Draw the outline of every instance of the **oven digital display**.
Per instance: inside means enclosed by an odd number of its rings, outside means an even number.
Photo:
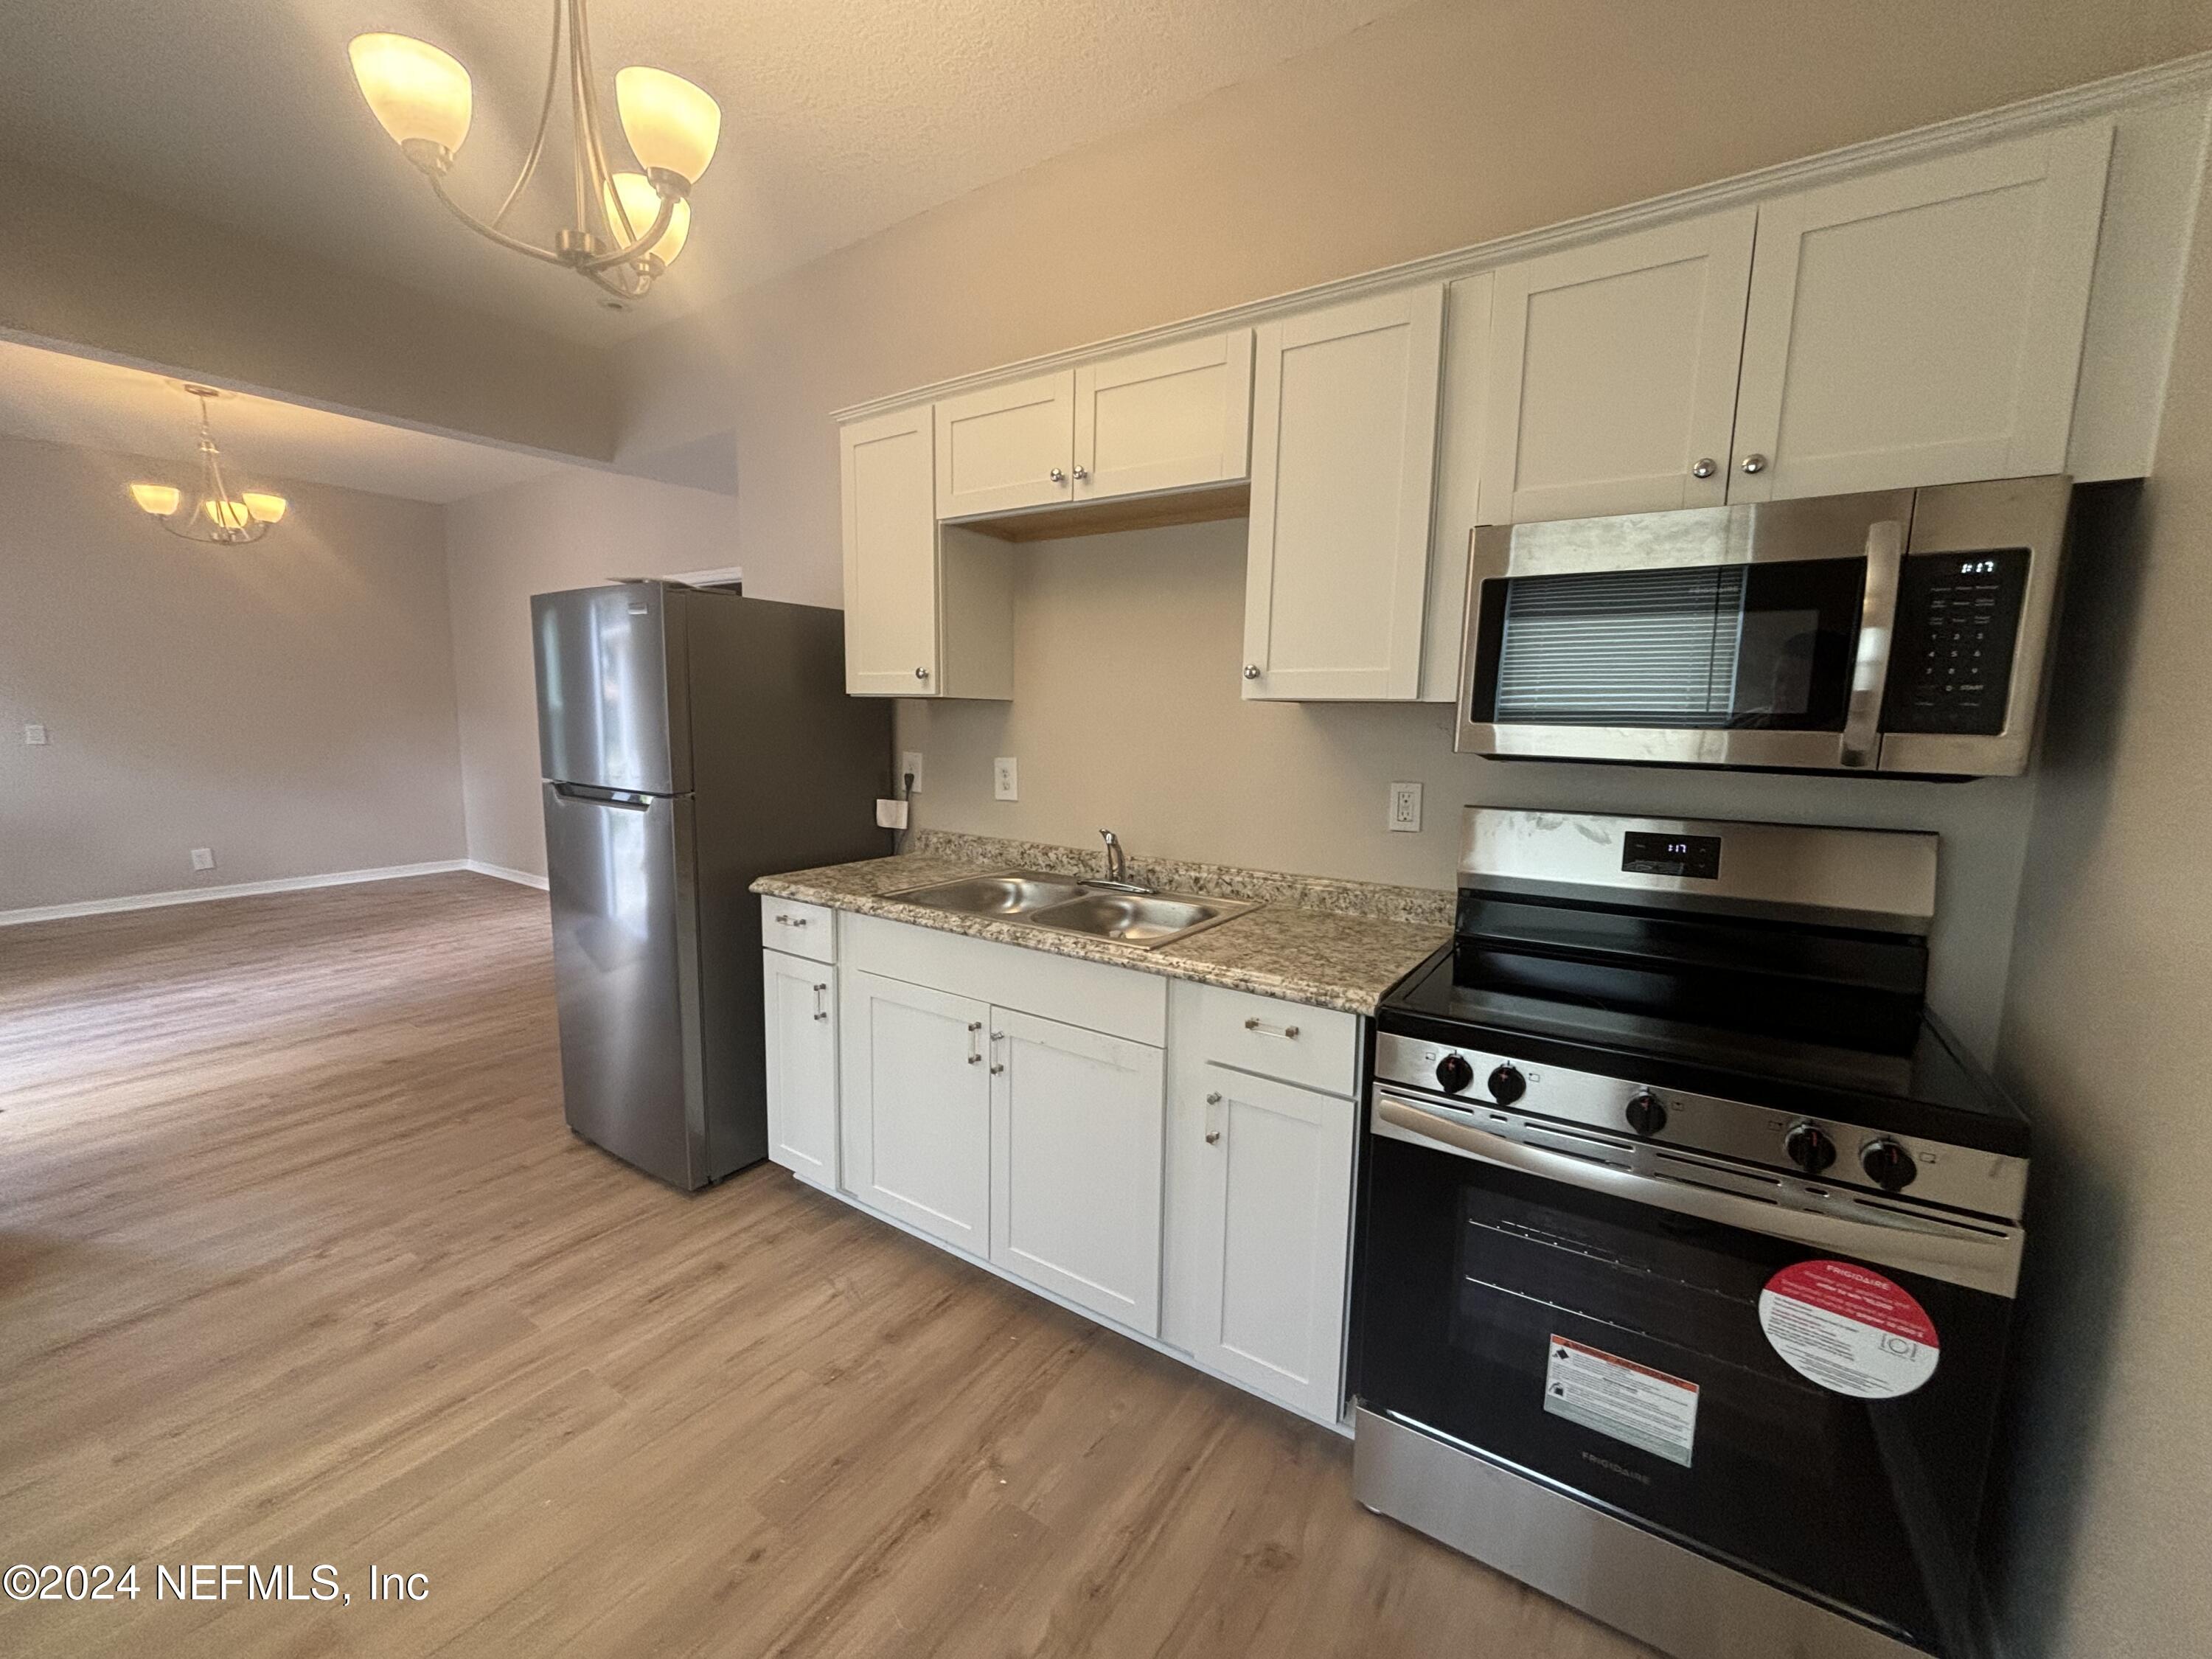
[[[1622,869],[1628,872],[1717,880],[1720,873],[1721,840],[1718,836],[1666,835],[1649,832],[1629,832],[1625,836]]]

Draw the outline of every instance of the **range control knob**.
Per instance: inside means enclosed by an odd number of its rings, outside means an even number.
[[[1491,1073],[1486,1080],[1487,1088],[1493,1101],[1500,1105],[1510,1105],[1520,1099],[1526,1092],[1527,1081],[1518,1069],[1510,1065],[1500,1065]]]
[[[1665,1127],[1668,1119],[1666,1109],[1656,1096],[1649,1090],[1641,1090],[1630,1099],[1626,1107],[1625,1115],[1629,1126],[1640,1136],[1649,1138],[1658,1135]]]
[[[1910,1185],[1917,1174],[1912,1155],[1897,1141],[1885,1138],[1865,1142],[1859,1152],[1860,1164],[1869,1179],[1886,1191],[1896,1192]]]
[[[1467,1088],[1473,1082],[1474,1073],[1472,1066],[1464,1056],[1455,1052],[1445,1055],[1436,1066],[1435,1073],[1438,1085],[1448,1093],[1456,1094]]]
[[[1811,1121],[1800,1121],[1792,1127],[1784,1136],[1784,1150],[1791,1161],[1808,1176],[1818,1176],[1834,1163],[1838,1150],[1831,1137]]]

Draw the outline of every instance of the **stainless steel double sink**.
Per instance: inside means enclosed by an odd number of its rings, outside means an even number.
[[[1174,942],[1259,908],[1260,902],[1184,894],[1127,892],[1066,875],[1020,870],[959,878],[883,895],[931,908],[1151,948]]]

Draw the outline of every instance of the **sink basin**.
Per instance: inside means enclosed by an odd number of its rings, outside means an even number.
[[[1080,896],[1085,890],[1076,878],[1024,871],[960,878],[888,895],[929,908],[992,917],[1012,919]]]
[[[1256,902],[1179,894],[1133,894],[1102,890],[1070,876],[1018,870],[952,879],[884,895],[931,908],[1023,924],[1143,947],[1153,947],[1181,939],[1259,908]]]

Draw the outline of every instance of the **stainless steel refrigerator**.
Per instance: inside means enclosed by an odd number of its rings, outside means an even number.
[[[565,1115],[574,1133],[672,1185],[696,1189],[767,1155],[759,902],[746,889],[762,873],[877,855],[890,849],[888,834],[875,826],[873,801],[888,792],[893,739],[890,704],[845,694],[841,612],[659,582],[632,582],[535,596],[531,603]]]

